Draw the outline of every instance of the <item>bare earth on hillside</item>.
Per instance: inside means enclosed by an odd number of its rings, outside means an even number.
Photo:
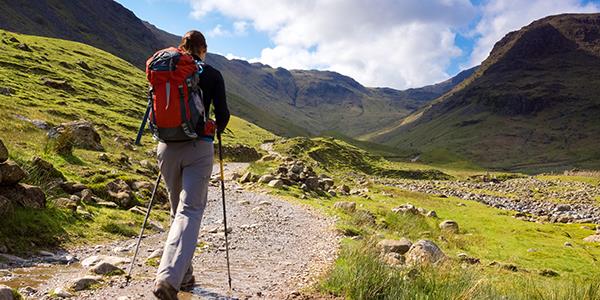
[[[330,266],[336,256],[339,240],[333,229],[333,220],[324,217],[308,208],[295,205],[272,196],[244,191],[232,181],[227,181],[228,226],[232,231],[229,236],[233,290],[232,297],[242,299],[284,299],[294,292],[309,286]],[[209,190],[209,201],[202,225],[197,253],[193,260],[197,285],[191,293],[180,293],[180,299],[220,299],[228,297],[227,278],[222,219],[222,207],[219,187],[212,186]],[[106,280],[100,288],[76,293],[75,299],[149,299],[153,299],[151,291],[156,268],[144,263],[151,252],[162,247],[166,233],[146,237],[143,241],[138,258],[138,266],[134,267],[133,282],[127,287],[123,288],[124,276],[116,276]],[[89,274],[82,266],[64,268],[61,275],[55,276],[39,287],[34,299],[41,297],[50,290],[57,287],[68,287],[73,280]],[[131,250],[127,252],[114,252],[117,247],[131,248],[134,239],[105,245],[91,246],[84,249],[73,250],[73,254],[81,260],[89,256],[102,254],[130,258],[133,254]],[[240,166],[232,164],[229,171]]]

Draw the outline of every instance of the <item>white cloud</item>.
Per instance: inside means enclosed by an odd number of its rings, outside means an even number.
[[[240,0],[189,0],[193,9],[192,15],[198,19],[213,11],[235,20],[234,31],[243,32],[250,26],[259,31],[266,32],[274,43],[273,47],[263,49],[258,61],[274,66],[308,69],[315,68],[333,70],[352,77],[367,86],[389,86],[399,88],[416,87],[447,79],[446,69],[453,58],[462,54],[453,41],[456,30],[467,25],[476,15],[476,8],[467,0],[377,0],[373,1],[355,0],[281,0],[277,1],[261,0],[248,1]]]
[[[482,15],[481,19],[476,26],[473,33],[476,37],[476,43],[470,59],[470,66],[476,65],[482,62],[488,55],[494,44],[510,31],[517,30],[535,20],[551,15],[566,13],[599,12],[599,7],[593,3],[583,4],[577,0],[530,0],[526,1],[518,0],[491,0],[482,7]]]
[[[231,34],[226,30],[224,30],[221,24],[217,24],[214,28],[209,31],[208,31],[207,35],[210,37],[213,37],[226,36]]]
[[[249,26],[248,22],[244,21],[238,21],[233,23],[234,33],[237,35],[242,35],[246,34],[247,29]]]

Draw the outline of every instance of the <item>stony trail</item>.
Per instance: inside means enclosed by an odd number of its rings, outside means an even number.
[[[285,299],[296,291],[313,284],[318,276],[327,270],[336,257],[339,239],[334,230],[334,221],[308,208],[290,203],[273,196],[243,190],[236,182],[228,180],[226,192],[230,246],[231,269],[233,285],[233,292],[228,294],[220,188],[216,184],[210,187],[207,207],[199,237],[199,247],[193,261],[197,285],[191,293],[180,293],[181,299],[219,299],[231,297],[241,299]],[[130,286],[123,287],[124,276],[105,277],[99,288],[73,293],[72,299],[153,299],[151,291],[156,268],[145,263],[147,257],[154,251],[162,248],[166,233],[144,237]],[[69,266],[45,265],[10,270],[15,277],[12,283],[27,282],[27,275],[43,282],[34,288],[38,290],[26,299],[46,299],[48,292],[58,287],[68,287],[76,279],[90,274],[79,262]],[[117,256],[129,259],[133,256],[134,239],[70,250],[70,254],[81,260],[94,255],[104,255]],[[232,172],[245,168],[245,164],[228,164],[225,173],[228,178]],[[121,264],[125,270],[129,264]]]

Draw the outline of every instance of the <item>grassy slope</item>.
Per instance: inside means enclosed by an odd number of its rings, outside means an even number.
[[[321,197],[314,195],[306,200],[298,200],[302,192],[294,187],[286,189],[269,189],[273,193],[286,197],[292,201],[315,207],[339,218],[337,226],[341,232],[362,237],[362,241],[344,240],[341,255],[332,271],[321,283],[319,291],[356,299],[413,299],[417,298],[444,299],[503,299],[568,299],[572,298],[599,299],[598,286],[593,284],[600,278],[600,245],[581,242],[583,238],[594,233],[588,229],[581,228],[581,224],[542,224],[525,222],[512,217],[512,213],[489,207],[479,203],[455,198],[442,198],[424,194],[408,192],[392,187],[370,183],[368,187],[371,199],[351,196]],[[405,279],[406,272],[391,270],[377,261],[372,244],[383,237],[390,238],[430,239],[438,243],[449,257],[456,261],[456,254],[463,252],[482,260],[482,265],[463,269],[455,262],[441,268],[422,270],[422,275],[415,281]],[[357,162],[352,154],[359,150],[340,141],[318,138],[312,144],[296,139],[276,144],[275,148],[280,152],[296,155],[312,163],[318,170],[334,176],[336,181],[345,183],[353,187],[353,178],[364,176],[359,164],[367,164],[376,169],[383,166],[389,169],[426,169],[430,166],[385,161],[368,158]],[[391,208],[407,203],[438,212],[439,220],[417,216],[401,216],[391,213]],[[355,201],[359,211],[367,211],[374,215],[375,223],[371,223],[364,213],[359,212],[350,214],[334,209],[333,204],[338,201]],[[441,233],[437,226],[444,219],[456,220],[462,229],[459,235]],[[516,273],[487,265],[493,261],[516,265],[521,271]],[[458,178],[464,178],[478,171],[451,168],[444,171]],[[331,158],[327,164],[311,153],[320,148],[326,148]],[[272,163],[257,163],[252,166],[255,171],[267,172],[276,166]],[[557,271],[561,276],[551,278],[540,276],[539,272],[547,269]],[[581,177],[562,176],[561,179],[581,180]],[[596,289],[594,293],[585,295],[588,288]],[[573,248],[563,246],[565,242],[573,243]],[[307,145],[309,150],[298,151]]]
[[[141,168],[137,162],[146,159],[154,160],[146,153],[154,148],[155,144],[148,133],[144,137],[142,146],[134,150],[126,150],[115,138],[120,137],[132,141],[135,135],[145,108],[145,97],[146,85],[144,73],[130,64],[104,51],[79,43],[55,39],[16,34],[0,30],[0,86],[14,89],[14,96],[0,95],[0,137],[9,149],[11,158],[26,166],[33,156],[39,156],[51,162],[70,180],[84,183],[101,190],[107,181],[117,178],[154,181],[138,172]],[[101,227],[111,222],[110,214],[115,222],[132,229],[137,227],[138,218],[131,213],[101,208],[87,207],[96,215],[95,222],[81,221],[67,212],[52,208],[42,211],[21,211],[11,217],[0,220],[1,241],[16,250],[25,249],[33,239],[39,245],[56,245],[65,240],[75,243],[81,240],[105,236]],[[59,156],[52,151],[45,132],[22,120],[19,116],[34,120],[43,120],[53,125],[82,118],[94,123],[102,138],[102,143],[113,162],[103,162],[98,159],[99,152],[76,149],[73,156]],[[274,135],[239,118],[232,117],[230,127],[234,134],[224,136],[224,143],[242,143],[257,147],[263,139],[272,139]],[[42,84],[43,78],[66,80],[74,91],[65,91],[51,88]],[[124,167],[115,162],[121,153],[128,155],[134,163],[130,166]],[[32,48],[32,53],[16,48],[19,43],[9,41],[13,37]],[[81,60],[89,66],[89,72],[76,64]],[[49,195],[50,199],[63,195],[54,192]],[[38,178],[27,178],[28,182],[37,182]],[[29,235],[19,234],[23,230],[33,234]]]

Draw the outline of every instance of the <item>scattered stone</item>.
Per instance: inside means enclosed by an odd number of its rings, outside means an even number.
[[[268,184],[268,186],[275,188],[280,188],[284,186],[284,184],[282,180],[277,179],[275,180],[271,180]]]
[[[434,218],[438,218],[436,211],[433,210],[429,211],[426,215],[426,217]]]
[[[156,162],[152,162],[148,160],[143,160],[139,162],[141,167],[154,173],[158,173],[159,172],[159,168]]]
[[[16,300],[13,295],[13,292],[11,288],[5,285],[0,285],[0,299],[3,300]]]
[[[49,294],[52,296],[62,298],[68,298],[73,297],[73,294],[72,294],[64,288],[59,287],[52,290],[53,291]]]
[[[570,211],[572,210],[570,205],[566,204],[560,204],[556,206],[555,209],[556,212],[563,212]]]
[[[108,183],[106,187],[109,195],[113,201],[123,208],[131,208],[134,204],[134,198],[132,192],[130,188],[124,180],[121,179],[117,179],[113,181]]]
[[[399,266],[404,264],[405,262],[405,257],[402,255],[398,253],[394,252],[390,252],[383,255],[383,262],[391,266]]]
[[[464,203],[458,203],[457,206],[461,207],[465,207],[468,206]]]
[[[93,193],[91,189],[85,189],[81,191],[81,201],[84,203],[93,203],[93,197],[94,197]]]
[[[154,250],[147,258],[147,260],[151,260],[150,259],[162,257],[164,250],[163,248],[161,248]]]
[[[569,242],[565,242],[564,245],[566,247],[573,247],[573,244]]]
[[[411,241],[405,238],[403,238],[399,240],[394,240],[386,239],[379,242],[378,242],[377,246],[384,254],[391,253],[397,253],[401,255],[406,254],[404,253],[408,252],[412,245]]]
[[[356,211],[356,204],[357,203],[353,202],[344,201],[334,202],[334,208],[342,210],[348,213],[352,213]]]
[[[10,96],[14,94],[15,93],[14,89],[7,87],[0,87],[0,94],[6,96]]]
[[[51,129],[47,135],[51,138],[57,138],[62,135],[65,135],[64,139],[72,141],[73,145],[80,148],[89,150],[102,151],[105,149],[101,144],[101,138],[91,122],[83,120],[79,120],[61,124],[58,126]]]
[[[14,203],[16,202],[23,207],[32,208],[44,208],[46,205],[46,197],[42,189],[38,187],[20,183],[16,185],[10,186],[0,186],[0,196],[3,196],[9,199]]]
[[[429,264],[434,264],[446,258],[445,254],[442,251],[436,244],[429,240],[419,240],[418,242],[414,243],[406,254],[406,259],[407,263],[412,265]]]
[[[475,264],[480,264],[480,260],[479,258],[471,257],[468,254],[464,253],[459,253],[458,256],[459,260],[468,264],[474,265]]]
[[[247,172],[243,174],[240,179],[239,178],[240,183],[246,183],[251,182],[252,174],[251,172]]]
[[[259,202],[259,205],[265,206],[269,206],[273,204],[272,203],[268,201],[264,200],[266,201],[263,201]]]
[[[80,291],[89,289],[90,287],[94,285],[99,284],[103,277],[99,276],[89,276],[89,275],[77,279],[72,282],[69,288],[75,291]]]
[[[81,265],[86,268],[91,268],[103,262],[105,262],[114,265],[118,265],[125,264],[129,262],[129,259],[121,257],[115,256],[99,255],[95,255],[87,258],[82,261],[81,260]]]
[[[555,277],[559,276],[559,273],[553,270],[549,269],[545,269],[543,270],[542,270],[538,273],[542,276],[549,277]]]
[[[98,205],[102,207],[113,208],[117,208],[119,207],[116,203],[108,201],[98,201],[97,204]]]
[[[600,243],[600,234],[595,234],[597,235],[592,235],[587,237],[583,239],[583,241],[588,242],[596,243]]]
[[[75,209],[76,214],[80,216],[81,218],[90,220],[93,219],[93,215],[89,212],[85,210],[82,206],[77,206],[76,211]]]
[[[267,174],[262,176],[261,176],[258,181],[258,183],[268,183],[275,179],[274,176],[270,175],[271,174]]]
[[[346,195],[350,194],[350,190],[349,186],[348,186],[344,184],[340,186],[339,189],[342,193],[342,194]]]
[[[326,192],[332,197],[336,197],[337,195],[336,191],[332,189],[330,189]]]
[[[237,202],[239,205],[249,205],[252,203],[248,200],[241,200]]]
[[[37,294],[37,290],[29,286],[27,286],[22,288],[21,288],[17,291],[22,295],[23,295],[27,297],[34,295],[36,292]]]
[[[27,173],[19,166],[14,162],[12,161],[7,161],[0,164],[1,184],[4,185],[13,185],[18,183],[27,176]]]
[[[0,140],[0,163],[3,163],[7,161],[9,157],[9,153],[8,150],[4,144],[2,140]]]
[[[55,89],[62,90],[68,92],[73,92],[76,90],[65,80],[60,80],[48,78],[42,78],[42,84],[48,87]]]
[[[164,232],[165,230],[165,228],[159,222],[155,221],[150,221],[148,227],[149,228],[154,230],[158,232]]]
[[[538,249],[534,248],[531,248],[526,251],[530,253],[538,252]]]
[[[109,162],[111,161],[109,155],[105,153],[101,153],[98,155],[98,159],[105,162]]]
[[[58,198],[53,200],[54,205],[57,207],[62,208],[69,209],[73,211],[76,211],[78,204],[77,202],[73,201],[69,198],[67,198],[61,197],[63,198]]]
[[[407,203],[400,206],[392,209],[392,212],[397,213],[409,214],[418,215],[419,213],[417,208],[416,207],[412,205]]]
[[[24,43],[20,43],[17,47],[19,49],[23,51],[30,52],[32,52],[32,50],[28,45]]]
[[[91,69],[88,64],[85,61],[79,60],[75,63],[83,69],[90,71]]]
[[[124,271],[118,267],[108,262],[104,261],[103,261],[93,266],[90,270],[92,273],[100,275],[119,275],[124,273]]]
[[[442,231],[449,232],[456,234],[459,233],[459,227],[457,222],[452,220],[445,220],[439,224],[439,227]]]
[[[147,212],[145,208],[139,206],[135,206],[131,208],[128,211],[133,213],[145,216]]]

